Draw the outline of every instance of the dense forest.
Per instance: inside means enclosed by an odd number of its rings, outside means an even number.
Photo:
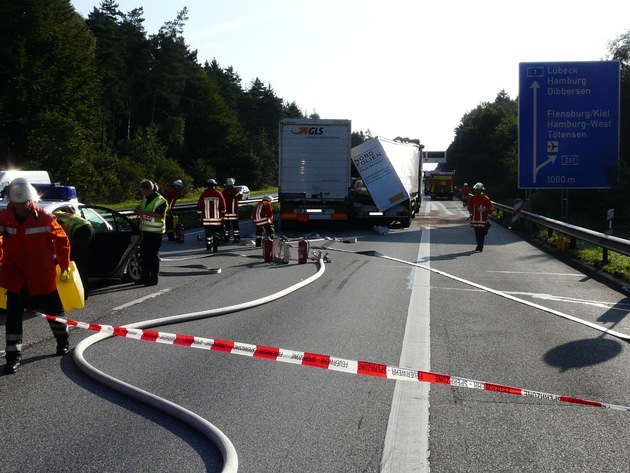
[[[156,34],[147,34],[143,26],[143,8],[123,14],[114,0],[105,0],[85,18],[81,17],[68,0],[4,0],[0,5],[0,54],[3,66],[0,72],[0,166],[48,170],[55,180],[75,185],[84,201],[113,202],[136,197],[137,183],[145,176],[154,179],[162,186],[176,178],[183,179],[187,190],[202,185],[210,176],[222,180],[231,176],[255,189],[277,184],[277,135],[279,119],[303,116],[297,104],[284,102],[270,86],[255,78],[246,88],[232,67],[223,68],[215,61],[201,65],[182,35],[188,14],[185,8],[171,21],[166,22]]]
[[[216,60],[199,64],[196,51],[190,49],[183,34],[188,17],[186,7],[152,35],[145,31],[142,7],[123,13],[115,0],[103,0],[85,19],[77,13],[69,0],[1,0],[0,13],[0,168],[46,169],[57,182],[75,185],[83,201],[112,203],[137,198],[137,182],[149,176],[162,187],[176,178],[183,179],[187,193],[202,185],[209,176],[222,181],[229,176],[256,189],[277,184],[277,148],[279,119],[305,117],[297,103],[283,100],[270,85],[257,78],[245,85],[232,66],[222,67]],[[493,102],[484,102],[463,116],[448,151],[449,167],[465,180],[483,181],[494,199],[519,197],[517,185],[517,101],[501,90]],[[630,178],[630,31],[608,44],[608,57],[622,62],[620,185],[611,191],[583,191],[583,195],[607,205],[609,201],[629,203],[626,193]],[[370,137],[370,131],[353,131],[353,146]],[[554,199],[551,192],[541,192],[539,199]]]

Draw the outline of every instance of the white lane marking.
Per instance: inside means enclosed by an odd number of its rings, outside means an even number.
[[[543,311],[586,326],[599,331],[630,342],[630,335],[624,334],[618,331],[612,330],[592,322],[587,321],[538,304],[521,299],[508,293],[490,288],[474,282],[434,268],[416,263],[406,262],[411,266],[420,267],[432,272],[451,279],[496,295]],[[401,263],[406,263],[398,258],[388,256],[375,252],[373,256]]]
[[[588,305],[609,310],[616,310],[624,312],[630,311],[630,304],[624,303],[599,301],[580,299],[571,297],[559,296],[542,293],[535,293],[512,291],[503,291],[507,294],[514,295],[528,296],[535,299],[563,302]],[[487,292],[482,289],[466,288],[444,287],[437,287],[433,289],[478,292]]]
[[[111,310],[116,311],[121,310],[131,306],[139,304],[147,300],[154,298],[171,291],[174,288],[166,288],[161,290],[143,297],[129,302],[123,305],[114,308]]]
[[[613,310],[617,310],[626,312],[630,310],[630,304],[624,303],[597,301],[588,300],[562,296],[557,296],[548,294],[540,293],[512,292],[507,292],[510,294],[529,296],[536,299],[548,300],[580,304]]]
[[[385,440],[380,473],[419,472],[429,473],[429,399],[430,383],[410,383],[396,381]],[[399,367],[417,367],[421,370],[430,371],[430,271],[411,270],[412,289]],[[430,232],[425,230],[422,234],[418,256],[418,260],[428,259],[430,248]]]
[[[562,273],[540,272],[514,271],[500,271],[486,271],[489,273],[515,274],[536,275],[564,276],[575,277],[585,277],[585,274],[575,273]]]

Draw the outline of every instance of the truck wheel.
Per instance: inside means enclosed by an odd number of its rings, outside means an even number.
[[[412,217],[411,216],[401,219],[400,223],[402,228],[407,228],[411,226],[411,223]]]

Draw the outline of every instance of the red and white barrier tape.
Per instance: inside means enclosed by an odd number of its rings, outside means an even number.
[[[297,351],[268,346],[247,344],[233,341],[198,337],[189,335],[175,334],[150,330],[88,323],[57,317],[36,312],[37,314],[50,320],[109,335],[151,342],[211,350],[215,351],[319,368],[348,373],[402,381],[415,381],[454,386],[502,393],[550,401],[554,401],[620,410],[630,412],[630,407],[535,391],[447,375],[362,361],[349,360],[328,355]]]

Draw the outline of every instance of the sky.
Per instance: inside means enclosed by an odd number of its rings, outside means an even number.
[[[189,19],[184,28],[183,37],[191,50],[196,50],[199,64],[215,59],[223,69],[232,66],[246,88],[255,78],[272,87],[277,96],[288,102],[295,102],[306,115],[316,112],[322,119],[351,119],[353,131],[370,131],[373,136],[418,138],[428,151],[445,151],[454,139],[454,131],[465,114],[484,102],[493,102],[501,90],[517,100],[519,83],[519,62],[597,61],[608,58],[609,42],[630,31],[630,2],[615,0],[534,0],[515,2],[500,0],[328,0],[306,1],[282,0],[118,0],[119,9],[124,13],[143,6],[146,34],[156,34],[164,23],[173,20],[184,7],[188,8]],[[70,0],[79,14],[85,17],[100,4],[100,0]]]

